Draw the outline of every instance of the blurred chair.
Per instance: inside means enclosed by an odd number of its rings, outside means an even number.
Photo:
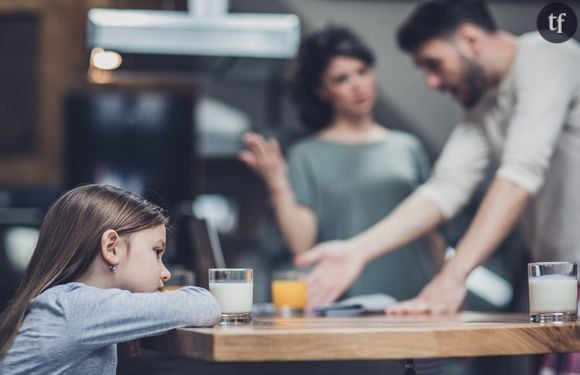
[[[197,285],[208,288],[208,268],[224,268],[226,266],[220,242],[217,231],[214,225],[206,219],[199,218],[193,213],[191,201],[185,201],[180,204],[174,216],[174,220],[177,229],[175,234],[176,242],[176,251],[173,262],[182,264],[191,268],[195,273]]]
[[[199,285],[208,288],[208,268],[224,268],[226,267],[222,251],[217,232],[214,226],[205,219],[191,217],[186,224],[187,234],[194,254],[192,266],[198,276]]]

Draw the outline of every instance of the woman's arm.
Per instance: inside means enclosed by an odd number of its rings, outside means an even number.
[[[241,152],[239,157],[263,179],[268,190],[274,209],[276,218],[281,231],[291,250],[295,255],[312,247],[316,241],[317,227],[316,216],[312,210],[299,204],[296,200],[288,179],[286,163],[282,155],[278,142],[272,138],[267,140],[255,133],[247,133],[244,139],[248,149]]]
[[[278,224],[293,253],[298,254],[309,249],[315,244],[317,229],[316,216],[313,211],[308,208],[297,203],[290,185],[286,183],[284,186],[279,186],[274,189],[270,189],[270,195]]]

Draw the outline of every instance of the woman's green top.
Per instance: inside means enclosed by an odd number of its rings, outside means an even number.
[[[311,209],[316,214],[318,227],[317,242],[349,238],[360,233],[382,219],[427,179],[429,172],[429,163],[424,150],[419,141],[409,134],[399,131],[390,130],[386,138],[380,141],[361,144],[339,143],[312,137],[302,140],[291,149],[288,158],[289,179],[298,203]],[[400,300],[415,297],[434,275],[435,269],[433,258],[425,240],[421,239],[396,251],[381,256],[367,265],[362,274],[351,288],[349,295],[376,293],[386,293]]]

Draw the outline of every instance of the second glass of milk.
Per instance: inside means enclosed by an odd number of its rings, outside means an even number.
[[[551,322],[574,321],[577,319],[577,297],[578,291],[577,264],[569,262],[537,262],[539,263],[528,263],[529,298],[530,308],[530,321],[535,322]]]

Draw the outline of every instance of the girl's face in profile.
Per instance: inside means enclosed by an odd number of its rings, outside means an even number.
[[[120,284],[118,287],[124,289],[134,292],[153,292],[161,289],[166,281],[171,277],[170,273],[163,263],[162,258],[165,251],[166,237],[166,230],[165,225],[161,225],[134,233],[128,237],[128,241],[122,241],[129,244],[125,252],[125,257],[119,261],[117,277]]]
[[[337,56],[331,60],[328,67],[321,78],[321,82],[318,93],[321,98],[331,104],[336,115],[345,115],[351,117],[365,116],[370,114],[374,106],[376,94],[375,87],[375,77],[373,68],[360,59],[346,56]]]

